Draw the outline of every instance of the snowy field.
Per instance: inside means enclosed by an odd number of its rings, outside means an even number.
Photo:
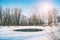
[[[60,27],[48,27],[50,26],[46,27],[36,26],[28,26],[30,27],[26,26],[21,26],[23,27],[19,26],[11,26],[7,27],[3,26],[4,27],[0,26],[0,40],[60,40]],[[19,29],[27,29],[27,28],[40,29],[44,30],[43,31],[33,32],[22,32],[18,31],[20,32],[16,31],[14,31],[12,30]]]

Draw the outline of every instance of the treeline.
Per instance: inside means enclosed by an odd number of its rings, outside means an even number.
[[[25,16],[21,14],[21,9],[20,8],[16,8],[10,9],[11,8],[6,8],[3,10],[1,6],[0,9],[0,26],[25,26],[29,25],[27,26],[31,25],[29,26],[34,25],[40,25],[44,24],[44,22],[38,19],[35,13],[31,16],[28,18]]]
[[[6,8],[3,10],[2,11],[2,7],[0,7],[0,26],[8,26],[15,25],[19,25],[20,23],[19,24],[20,20],[21,9],[17,8],[15,8],[11,10],[9,9],[11,8]]]
[[[36,10],[38,9],[33,9],[35,10],[34,13],[31,9],[31,13],[33,13],[28,19],[26,16],[22,15],[22,10],[19,8],[15,8],[9,9],[11,8],[5,8],[4,11],[0,5],[0,26],[33,26],[31,25],[35,26],[38,25],[38,26],[46,24],[50,25],[52,22],[52,13],[51,15],[49,11],[48,14],[49,12],[48,21],[49,22],[44,22],[47,21],[43,19],[45,18],[42,13],[42,17],[41,18],[40,14],[37,13],[40,13]],[[56,14],[54,10],[53,14],[54,13],[53,15],[55,15],[54,18],[55,22],[54,20],[54,24],[56,21],[56,17],[57,19]],[[39,15],[37,15],[37,14],[38,14]]]

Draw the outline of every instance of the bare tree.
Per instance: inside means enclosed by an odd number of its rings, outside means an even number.
[[[39,16],[38,15],[39,11],[38,13],[38,9],[39,8],[35,7],[31,9],[32,16],[30,17],[31,21],[32,24],[35,25],[38,23],[38,18]]]
[[[27,17],[23,15],[21,15],[21,21],[20,19],[21,23],[20,25],[23,26],[27,25]]]
[[[35,7],[31,9],[32,16],[30,17],[31,21],[30,20],[31,24],[36,25],[43,25],[44,23],[43,17],[44,19],[44,17],[41,13],[40,9],[37,7]]]
[[[2,25],[2,7],[0,5],[0,25]]]
[[[33,25],[37,25],[35,24],[39,21],[38,20],[36,16],[36,14],[34,14],[33,13],[32,18]]]
[[[11,9],[7,8],[3,11],[4,18],[3,16],[3,25],[5,25],[9,26],[10,24],[10,20],[11,22],[10,17],[10,10]],[[5,15],[4,16],[4,14],[5,14]]]
[[[16,8],[14,10],[14,17],[15,25],[19,25],[20,20],[21,10],[22,9]]]
[[[56,24],[57,22],[57,15],[58,11],[55,9],[51,10],[49,10],[48,13],[48,24],[53,25],[51,24]]]

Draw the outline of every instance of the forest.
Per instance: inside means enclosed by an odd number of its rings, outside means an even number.
[[[43,14],[42,15],[41,17],[39,13],[37,10],[39,9],[34,9],[34,12],[32,9],[31,12],[32,14],[33,12],[32,16],[31,14],[29,18],[26,17],[28,16],[22,15],[22,9],[18,8],[14,8],[10,9],[11,8],[5,8],[3,11],[3,9],[0,5],[0,26],[41,26],[45,24],[48,25],[52,25],[52,23],[56,24],[59,20],[60,22],[60,17],[57,17],[57,15],[58,11],[55,9],[51,10],[53,11],[49,10],[48,13],[48,14],[47,18],[48,16],[47,20]]]

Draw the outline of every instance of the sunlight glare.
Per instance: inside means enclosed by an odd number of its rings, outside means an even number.
[[[53,8],[52,4],[48,3],[45,3],[41,4],[41,7],[44,12],[49,11],[47,10],[52,10]]]

